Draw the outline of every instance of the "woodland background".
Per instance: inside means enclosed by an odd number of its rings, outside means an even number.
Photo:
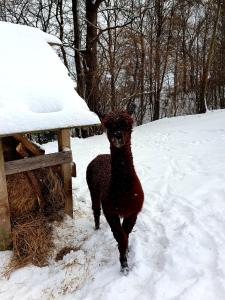
[[[96,112],[100,117],[111,110],[127,108],[132,111],[136,106],[135,115],[137,125],[161,118],[187,114],[204,113],[207,109],[214,109],[225,108],[225,0],[198,0],[194,1],[188,0],[122,0],[85,0],[0,0],[0,20],[37,27],[46,32],[58,36],[62,42],[62,46],[57,50],[71,77],[77,84],[76,90],[86,101],[90,109]]]

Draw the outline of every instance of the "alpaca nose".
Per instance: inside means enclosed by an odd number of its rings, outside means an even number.
[[[122,132],[121,131],[117,131],[115,132],[114,133],[114,137],[118,139],[122,139]]]

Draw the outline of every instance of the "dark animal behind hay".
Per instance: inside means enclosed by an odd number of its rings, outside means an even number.
[[[18,143],[13,137],[5,137],[1,140],[3,140],[3,150],[4,160],[7,161],[16,160],[20,158],[16,150]]]

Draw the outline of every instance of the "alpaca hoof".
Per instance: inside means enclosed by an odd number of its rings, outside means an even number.
[[[123,267],[121,267],[121,273],[125,276],[127,276],[129,273],[129,267],[127,266]]]
[[[125,276],[127,276],[129,272],[129,268],[128,266],[127,259],[126,257],[122,257],[120,258],[121,266],[121,273]]]

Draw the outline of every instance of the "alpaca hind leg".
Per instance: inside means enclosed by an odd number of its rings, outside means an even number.
[[[100,227],[100,221],[101,209],[101,205],[99,197],[98,197],[92,193],[91,192],[92,206],[93,213],[95,225],[95,230],[98,230]]]
[[[93,212],[95,225],[95,230],[98,230],[100,227],[100,219],[101,209],[99,208],[93,208]]]
[[[121,225],[119,216],[115,215],[109,216],[106,215],[107,222],[108,222],[110,226],[114,237],[118,243],[118,247],[120,255],[121,272],[125,275],[126,275],[129,273],[129,269],[127,261],[127,253],[128,239],[126,234],[123,229]]]

